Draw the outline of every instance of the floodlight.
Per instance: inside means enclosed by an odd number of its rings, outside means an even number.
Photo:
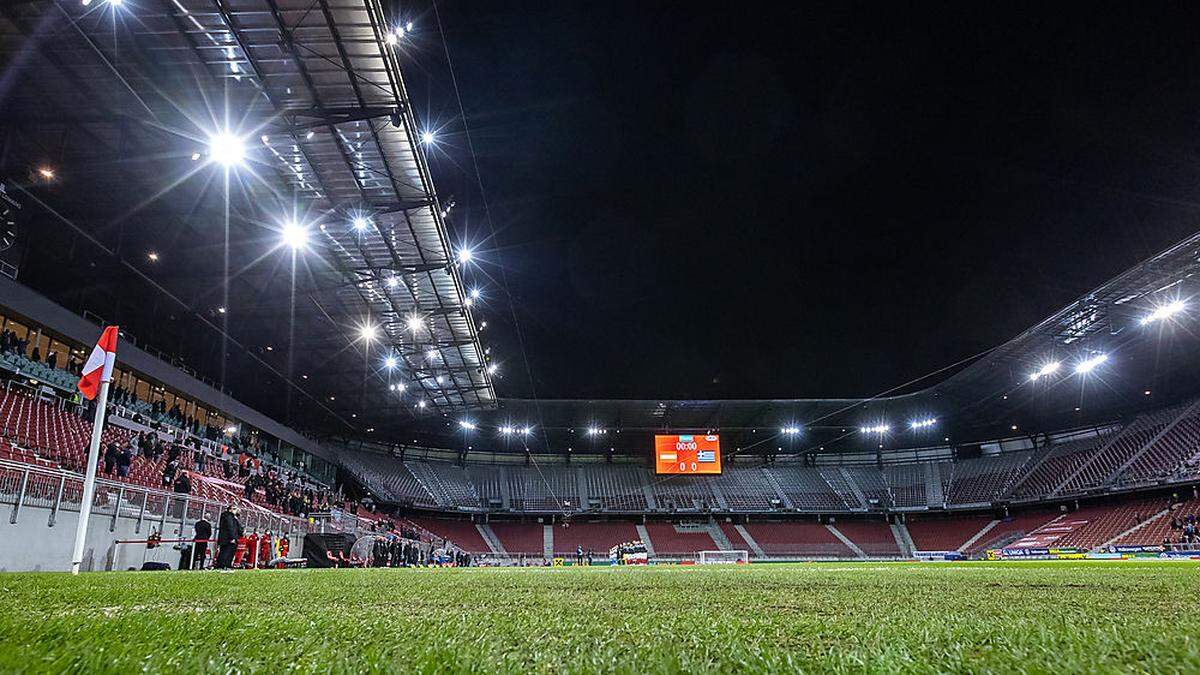
[[[191,156],[191,160],[193,161],[197,161],[201,158],[201,154],[198,152],[193,152]]]
[[[397,44],[398,40],[396,35],[392,32],[386,33],[385,39],[386,43],[393,46]]]
[[[425,327],[423,318],[413,314],[406,319],[406,326],[408,330],[415,333]]]
[[[474,299],[478,299],[480,297],[481,293],[480,289],[476,288],[471,289],[469,294],[470,298]]]
[[[421,143],[428,145],[433,144],[435,140],[434,134],[430,131],[424,131],[421,136]]]
[[[38,172],[41,177],[47,180],[52,180],[55,176],[55,172],[50,167],[43,166],[38,169]]]
[[[245,159],[245,144],[243,139],[226,131],[214,135],[209,138],[209,153],[212,160],[226,167],[232,167],[242,165]]]
[[[148,260],[151,262],[157,262],[159,259],[159,255],[154,251],[150,251],[147,255]]]
[[[390,370],[395,368],[398,364],[396,357],[390,355],[385,358],[384,363],[384,367]]]
[[[401,382],[402,383],[396,383],[395,388],[396,386],[396,391],[400,392],[404,392],[406,389],[406,384]]]
[[[222,306],[217,308],[217,312],[220,314],[224,314],[228,311],[227,310],[226,308]]]
[[[531,432],[531,428],[527,426],[526,426],[521,429],[522,436],[523,435],[529,435]]]
[[[498,370],[498,366],[495,364],[489,364],[486,370],[488,374],[495,374]]]
[[[366,323],[359,327],[359,335],[362,340],[369,342],[375,339],[378,333],[378,328],[370,323]]]
[[[394,276],[390,276],[385,281],[385,285],[389,288],[393,288],[397,287],[399,283],[399,279]]]
[[[878,424],[880,425],[866,426],[860,428],[861,433],[871,433],[884,434],[890,431],[890,426],[886,424]]]
[[[413,29],[413,22],[410,21],[406,23],[405,28],[407,31],[411,32]]]
[[[1090,372],[1103,363],[1109,358],[1105,353],[1100,353],[1083,360],[1078,363],[1075,368],[1075,372],[1079,374],[1085,374]]]
[[[467,420],[459,420],[458,424],[462,428],[466,430],[474,430],[477,428],[476,424],[471,421]]]
[[[925,429],[934,426],[937,422],[936,418],[923,418],[925,419],[914,420],[910,422],[910,429],[915,430]]]
[[[1052,361],[1043,365],[1038,371],[1031,373],[1030,378],[1031,381],[1039,379],[1041,377],[1052,374],[1060,368],[1062,362],[1056,361]]]
[[[352,224],[353,228],[358,232],[362,232],[366,230],[369,224],[369,222],[366,218],[361,216],[353,217]]]
[[[1140,320],[1141,325],[1146,325],[1153,322],[1166,319],[1184,310],[1186,307],[1185,303],[1179,300],[1175,300],[1168,304],[1157,307],[1154,311]]]
[[[785,435],[796,435],[800,433],[801,429],[795,426],[786,426],[781,429],[781,433]]]
[[[457,254],[457,258],[458,262],[463,263],[467,263],[472,259],[473,255],[471,249],[463,247],[459,250]]]
[[[304,249],[308,242],[308,231],[301,225],[293,221],[284,224],[281,233],[282,243],[287,246],[295,250]]]
[[[418,402],[417,407],[423,410],[426,406],[426,401],[423,399]]]
[[[108,0],[109,4],[115,7],[118,7],[123,5],[124,0]]]
[[[499,432],[503,435],[508,435],[514,432],[513,428],[509,426],[499,426]]]

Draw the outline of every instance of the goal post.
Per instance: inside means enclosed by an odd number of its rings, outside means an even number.
[[[699,551],[698,564],[745,564],[750,562],[749,552],[745,550],[710,550],[706,551]]]

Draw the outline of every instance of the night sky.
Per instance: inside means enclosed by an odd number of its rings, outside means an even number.
[[[421,118],[441,128],[435,173],[441,193],[459,203],[450,220],[456,236],[479,245],[487,339],[502,366],[499,395],[586,398],[838,397],[871,395],[1003,342],[1117,273],[1196,230],[1200,206],[1200,53],[1189,17],[1073,13],[1045,6],[1046,15],[988,16],[974,6],[958,14],[869,7],[828,9],[737,2],[708,11],[695,4],[443,2],[439,7],[498,236],[490,237],[432,6],[416,13],[417,32],[406,75]],[[523,351],[501,280],[502,267],[524,341]]]

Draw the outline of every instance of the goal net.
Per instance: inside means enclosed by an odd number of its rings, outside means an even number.
[[[740,564],[749,563],[749,555],[748,551],[742,550],[712,550],[710,551],[700,551],[698,560],[699,564]]]

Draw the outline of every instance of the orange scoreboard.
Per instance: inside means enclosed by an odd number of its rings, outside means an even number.
[[[655,435],[656,474],[720,474],[722,470],[719,435]]]

